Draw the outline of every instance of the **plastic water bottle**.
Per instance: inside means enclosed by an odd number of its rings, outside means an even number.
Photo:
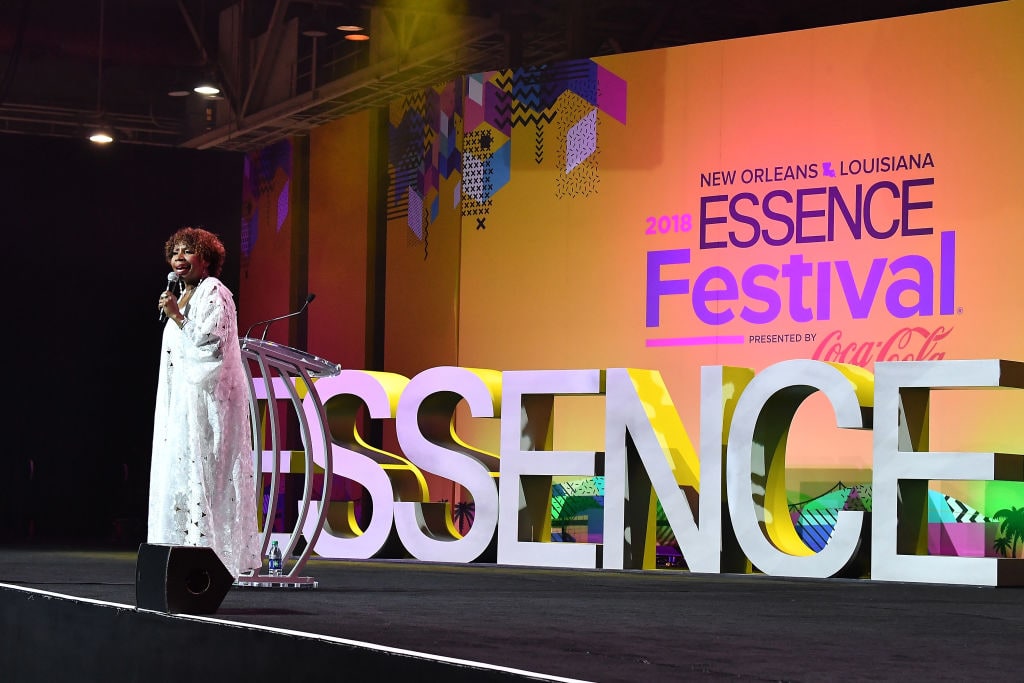
[[[282,575],[282,552],[279,546],[278,541],[274,540],[271,544],[268,554],[268,567],[269,575],[274,576],[278,576]]]

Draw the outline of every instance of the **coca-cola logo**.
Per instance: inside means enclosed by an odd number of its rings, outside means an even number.
[[[842,330],[835,330],[824,336],[811,358],[820,361],[846,363],[866,367],[877,361],[908,361],[943,360],[946,354],[938,349],[939,343],[951,334],[953,329],[940,326],[931,329],[919,327],[901,327],[887,338],[880,340],[854,341],[844,341]]]

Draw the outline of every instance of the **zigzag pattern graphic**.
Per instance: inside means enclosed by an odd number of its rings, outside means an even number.
[[[492,92],[491,105],[486,120],[495,128],[506,132],[510,125],[522,122],[522,119],[529,119],[535,110],[539,112],[541,108],[535,107],[515,99],[506,91],[498,90]],[[552,112],[546,116],[554,117],[556,113]]]
[[[551,65],[546,65],[516,69],[511,84],[511,92],[515,99],[534,109],[549,109],[564,91],[571,90],[581,82],[586,83],[592,81],[597,68],[595,63],[590,60],[574,60]]]
[[[431,152],[436,137],[436,133],[432,128],[425,126],[423,131],[421,147],[422,149],[422,159],[428,159],[431,157]]]
[[[531,124],[549,124],[553,122],[557,119],[557,112],[553,111],[549,113],[545,111],[528,111],[525,115],[517,114],[511,118],[511,122],[513,126],[523,126]]]
[[[392,119],[398,122],[388,128],[388,164],[392,182],[388,190],[387,209],[388,219],[400,218],[406,213],[408,191],[411,187],[420,197],[425,195],[421,170],[425,159],[429,159],[430,142],[428,141],[429,121],[427,114],[430,104],[427,92],[417,92],[409,95],[392,108]]]
[[[999,521],[990,518],[959,500],[948,495],[944,495],[944,499],[950,510],[952,512],[957,523],[972,523],[995,522]]]
[[[423,110],[410,108],[405,111],[399,123],[389,129],[388,163],[397,168],[419,167],[422,162],[422,137],[426,121]]]
[[[501,93],[498,103],[491,112],[494,118],[489,120],[497,127],[511,125],[528,125],[537,122],[538,118],[549,124],[556,117],[556,112],[542,113],[552,109],[562,94],[567,91],[572,91],[591,102],[595,102],[596,88],[594,81],[596,65],[589,60],[578,60],[551,66],[534,67],[498,72],[490,81]]]
[[[508,93],[511,92],[515,76],[513,71],[509,70],[502,70],[494,72],[490,80],[497,88]]]

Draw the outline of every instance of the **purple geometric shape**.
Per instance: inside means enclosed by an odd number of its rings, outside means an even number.
[[[484,84],[484,99],[483,110],[487,123],[507,136],[511,136],[511,120],[508,114],[508,96],[504,90],[490,80]]]
[[[993,546],[998,527],[997,523],[928,523],[928,551],[930,555],[969,557],[991,557],[996,555]]]
[[[285,182],[281,191],[278,196],[277,207],[277,212],[276,231],[280,232],[289,213],[290,204],[289,203],[289,197],[290,179]]]
[[[565,173],[569,174],[573,169],[592,155],[596,149],[596,136],[597,110],[591,110],[586,116],[570,128],[567,134],[566,145],[566,164]]]
[[[407,222],[408,226],[418,239],[423,240],[423,211],[422,198],[410,187],[407,193]]]
[[[436,189],[438,187],[439,179],[439,170],[437,166],[431,164],[425,167],[423,172],[421,185],[426,195],[428,190]]]
[[[598,99],[597,104],[600,110],[613,117],[621,123],[625,125],[627,114],[627,82],[617,75],[598,65],[597,71],[598,89]]]

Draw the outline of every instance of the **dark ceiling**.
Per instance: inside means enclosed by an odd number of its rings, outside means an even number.
[[[800,0],[386,0],[355,2],[345,0],[4,0],[0,5],[0,133],[84,138],[89,129],[101,123],[112,127],[119,142],[162,146],[249,151],[366,108],[383,107],[401,95],[469,73],[824,26],[981,4],[977,1],[901,0],[822,1]],[[195,94],[175,97],[167,93],[195,82],[207,73],[216,76],[225,88],[220,99],[207,99]],[[350,42],[332,27],[354,12],[369,27],[370,42]],[[302,32],[314,18],[328,25],[327,35],[313,39]]]

